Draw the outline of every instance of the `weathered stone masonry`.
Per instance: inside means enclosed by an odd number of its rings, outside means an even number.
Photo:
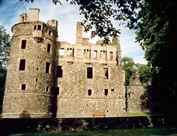
[[[57,118],[67,118],[90,117],[118,117],[125,114],[125,97],[124,76],[124,72],[120,64],[120,44],[118,38],[114,37],[110,43],[104,46],[101,41],[98,41],[96,45],[89,42],[89,39],[82,37],[83,29],[80,23],[77,23],[76,40],[76,44],[71,44],[66,42],[58,41],[57,42],[58,34],[57,30],[58,24],[56,20],[49,20],[47,24],[39,21],[39,9],[32,9],[27,14],[23,14],[20,18],[20,23],[15,24],[12,28],[13,36],[11,43],[10,59],[8,63],[8,70],[3,107],[3,117],[8,118],[30,117],[33,118],[49,118],[50,116],[55,114]],[[56,110],[51,109],[56,107]]]

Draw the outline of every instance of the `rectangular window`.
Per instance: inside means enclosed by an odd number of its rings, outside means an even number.
[[[67,56],[71,56],[74,57],[74,49],[72,48],[67,48]]]
[[[113,52],[111,50],[110,55],[110,60],[113,60]]]
[[[21,90],[25,90],[26,88],[26,84],[22,84],[21,86]]]
[[[63,73],[62,66],[57,66],[57,77],[61,78],[62,76],[63,78]]]
[[[50,65],[50,63],[46,62],[46,73],[49,73]]]
[[[52,31],[50,29],[49,31],[49,35],[52,35]]]
[[[20,62],[19,69],[20,71],[24,71],[25,69],[25,59],[21,59]]]
[[[93,77],[93,68],[92,67],[88,67],[87,70],[87,77],[88,79],[92,79]]]
[[[34,29],[35,30],[36,30],[37,26],[35,24]]]
[[[105,79],[108,79],[109,77],[108,68],[104,68],[104,73]]]
[[[50,53],[50,51],[51,45],[49,43],[47,46],[47,52]]]
[[[106,61],[107,59],[107,51],[103,50],[103,54]]]
[[[38,30],[41,30],[41,25],[38,25]]]
[[[91,96],[92,94],[92,90],[90,88],[88,91],[88,96]]]
[[[47,85],[46,90],[47,93],[49,89],[49,88]]]
[[[26,47],[26,40],[22,40],[21,45],[21,49],[25,49]]]
[[[107,96],[108,94],[108,89],[104,89],[104,95]]]
[[[64,56],[64,48],[60,48],[59,51],[59,56],[62,56],[60,57]]]

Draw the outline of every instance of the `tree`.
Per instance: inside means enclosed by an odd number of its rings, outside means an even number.
[[[129,84],[130,79],[133,73],[137,71],[136,65],[135,64],[132,58],[127,57],[123,57],[121,61],[122,67],[123,65],[123,70],[125,70],[125,85],[128,86]]]
[[[9,35],[8,35],[3,27],[4,26],[0,26],[0,113],[2,109],[2,107],[3,97],[5,88],[5,84],[6,74],[7,71],[5,66],[3,66],[7,63],[8,55],[8,50],[10,46],[9,39]]]
[[[0,114],[2,110],[3,97],[4,95],[5,86],[6,72],[7,72],[5,68],[3,68],[1,62],[0,65]]]
[[[10,41],[10,37],[8,33],[7,35],[7,33],[4,28],[4,27],[0,25],[0,62],[2,65],[6,65],[7,63],[9,53]]]
[[[152,79],[152,75],[151,68],[149,65],[145,64],[136,64],[138,68],[138,71],[141,83],[146,87],[151,84]]]

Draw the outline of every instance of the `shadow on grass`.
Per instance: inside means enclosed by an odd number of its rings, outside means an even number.
[[[76,132],[48,132],[32,133],[26,132],[19,134],[12,134],[9,136],[177,136],[177,129],[159,128],[144,128],[139,129],[120,129],[102,130],[91,130]]]

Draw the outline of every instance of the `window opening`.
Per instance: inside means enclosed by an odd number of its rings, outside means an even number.
[[[90,88],[88,91],[88,95],[91,96],[92,94],[92,90]]]
[[[46,73],[49,73],[50,63],[46,62]]]
[[[26,88],[26,84],[22,84],[21,86],[21,90],[25,90]]]
[[[93,68],[92,67],[88,67],[87,70],[87,78],[89,79],[93,78]]]
[[[104,95],[107,96],[108,94],[108,89],[104,89]]]
[[[22,40],[21,45],[21,49],[25,49],[26,47],[26,40]]]
[[[47,51],[49,54],[51,46],[49,43],[47,46]]]
[[[113,60],[113,52],[111,50],[110,55],[110,60]]]
[[[41,25],[38,25],[38,30],[41,30]]]
[[[109,77],[108,68],[104,68],[104,73],[105,79],[108,79]]]
[[[61,78],[62,76],[63,78],[63,73],[62,66],[57,66],[57,77]]]
[[[22,71],[26,70],[25,69],[25,59],[21,59],[20,62],[19,70]]]
[[[46,89],[46,92],[48,92],[49,87],[47,85]]]

